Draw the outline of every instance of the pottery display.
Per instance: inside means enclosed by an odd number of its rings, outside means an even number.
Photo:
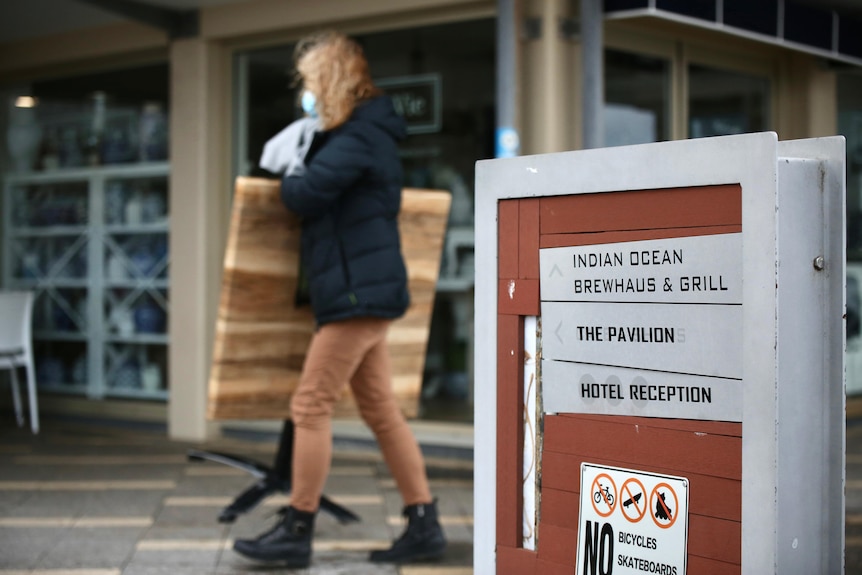
[[[161,194],[157,193],[147,193],[142,200],[141,216],[144,223],[160,223],[164,218],[166,210],[166,204]]]
[[[46,356],[39,359],[36,363],[36,377],[40,384],[59,384],[63,382],[65,378],[65,368],[62,361],[58,358],[50,356]]]
[[[15,106],[14,101],[10,107],[9,122],[7,130],[7,146],[14,171],[20,173],[30,172],[35,168],[42,137],[42,129],[37,120],[34,108],[24,108]]]
[[[139,160],[144,162],[151,161],[159,161],[167,159],[168,153],[168,127],[167,116],[161,104],[154,102],[149,102],[144,105],[140,121],[139,150]]]
[[[127,201],[124,208],[125,220],[125,225],[138,225],[142,223],[143,207],[141,200],[137,193],[131,196]]]
[[[65,168],[73,168],[82,166],[84,163],[84,157],[78,129],[72,125],[63,129],[60,137],[58,154],[60,167]]]
[[[117,371],[115,375],[113,388],[136,389],[141,387],[140,374],[139,368],[137,362],[131,361],[126,361]]]
[[[121,181],[111,181],[106,184],[104,204],[105,206],[105,220],[107,224],[115,225],[123,222],[124,218],[124,207],[123,200],[125,193],[125,184]]]
[[[134,322],[136,333],[155,334],[164,333],[166,320],[165,312],[157,304],[150,302],[146,302],[137,305],[134,311]]]
[[[14,280],[33,287],[39,293],[33,316],[34,336],[39,385],[60,385],[99,390],[98,394],[160,396],[168,386],[164,358],[167,341],[168,180],[167,168],[159,165],[111,167],[107,165],[167,160],[168,127],[166,110],[160,105],[122,108],[106,93],[100,92],[81,100],[50,100],[38,101],[38,108],[15,108],[13,100],[7,113],[4,134],[8,158],[3,159],[14,184],[5,188],[4,209],[8,209],[7,223],[17,233],[4,251]],[[102,359],[96,361],[91,348],[106,350]],[[90,281],[91,272],[101,276]]]
[[[154,364],[145,364],[141,370],[140,379],[141,377],[141,383],[144,390],[152,392],[160,390],[162,387],[162,380],[161,371],[158,365]]]

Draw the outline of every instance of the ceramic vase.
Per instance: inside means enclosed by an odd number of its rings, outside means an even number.
[[[14,171],[24,173],[32,171],[35,165],[42,137],[42,129],[36,120],[34,108],[18,108],[13,105],[10,111],[10,119],[7,131],[7,146]]]

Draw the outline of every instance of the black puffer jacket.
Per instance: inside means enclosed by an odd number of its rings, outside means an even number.
[[[312,307],[318,324],[358,317],[396,318],[404,314],[409,304],[406,269],[401,252],[397,219],[400,208],[403,174],[396,143],[406,136],[405,122],[396,113],[388,96],[380,96],[359,105],[346,123],[330,131],[317,133],[305,158],[305,171],[299,175],[287,175],[282,179],[281,196],[287,208],[302,217],[301,256],[308,283]]]

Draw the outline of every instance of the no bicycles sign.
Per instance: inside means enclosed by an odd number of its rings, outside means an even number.
[[[576,570],[577,574],[605,575],[638,574],[683,575],[686,571],[688,519],[688,480],[681,477],[668,476],[626,469],[581,463],[580,510]]]

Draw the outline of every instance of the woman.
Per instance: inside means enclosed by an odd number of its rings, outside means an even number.
[[[330,465],[332,449],[331,418],[334,404],[348,383],[364,420],[373,431],[401,495],[409,526],[390,549],[371,552],[370,561],[399,562],[438,558],[447,547],[429,488],[422,453],[396,402],[392,389],[386,334],[392,320],[403,315],[409,304],[406,270],[401,253],[397,220],[403,179],[397,145],[407,134],[403,119],[396,114],[391,100],[372,84],[365,54],[356,42],[339,33],[327,32],[300,41],[295,53],[296,67],[303,86],[303,108],[318,119],[319,128],[302,162],[292,162],[282,181],[281,195],[286,207],[302,218],[301,254],[317,328],[307,352],[300,381],[290,407],[295,430],[291,503],[281,520],[269,531],[252,540],[237,540],[233,549],[252,559],[285,562],[292,567],[304,567],[310,563],[313,524]]]

